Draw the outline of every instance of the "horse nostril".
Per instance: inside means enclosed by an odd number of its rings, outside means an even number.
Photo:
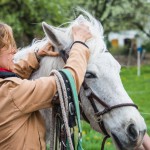
[[[131,138],[129,139],[133,141],[133,142],[137,140],[138,136],[138,132],[135,125],[134,124],[130,124],[127,129],[128,137]]]

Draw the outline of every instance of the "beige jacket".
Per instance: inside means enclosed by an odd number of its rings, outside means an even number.
[[[46,150],[45,137],[45,127],[44,122],[38,110],[45,108],[52,107],[51,101],[56,92],[56,83],[53,75],[49,77],[42,77],[36,80],[31,81],[24,79],[23,81],[22,79],[13,77],[5,79],[0,78],[0,150]],[[86,71],[87,63],[89,56],[89,50],[84,46],[80,44],[74,44],[74,45],[70,53],[70,55],[66,65],[64,67],[70,70],[76,82],[78,92],[83,81],[85,72]],[[23,77],[28,77],[32,70],[38,68],[38,63],[34,55],[30,53],[28,61],[21,61],[21,67],[19,64],[14,67],[16,67],[14,72],[16,72]],[[21,70],[19,69],[24,68]]]

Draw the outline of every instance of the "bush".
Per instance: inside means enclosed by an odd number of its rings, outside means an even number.
[[[121,54],[126,55],[127,55],[129,50],[126,46],[121,46],[117,47],[110,47],[110,49],[109,49],[112,54],[117,55],[123,55]]]
[[[144,49],[148,52],[150,52],[150,41],[149,40],[147,41],[143,44],[143,49]]]

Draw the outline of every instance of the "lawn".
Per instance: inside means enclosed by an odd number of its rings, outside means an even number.
[[[144,118],[146,122],[149,135],[150,135],[150,93],[150,66],[142,66],[141,69],[141,76],[139,77],[135,74],[137,74],[137,70],[136,67],[124,68],[122,68],[121,73],[121,78],[124,86],[126,90],[134,102],[134,103],[138,105],[140,113]],[[89,125],[83,122],[82,121],[83,135],[83,148],[86,150],[99,150],[103,137],[98,133],[97,133],[91,129],[90,129]],[[105,150],[115,150],[114,146],[112,144],[111,140],[106,141]]]

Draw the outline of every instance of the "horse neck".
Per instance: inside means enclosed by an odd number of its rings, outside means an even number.
[[[48,57],[45,57],[41,60],[39,69],[34,72],[31,76],[31,79],[36,79],[40,77],[45,77],[50,75],[50,73],[53,69],[57,69],[58,70],[62,68],[63,68],[64,64],[64,63],[61,57],[52,57],[46,56]]]

